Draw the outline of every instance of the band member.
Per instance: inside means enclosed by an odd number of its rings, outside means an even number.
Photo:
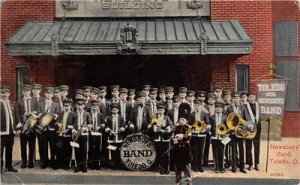
[[[231,94],[233,93],[229,90],[225,90],[227,91],[224,91],[223,97],[224,103],[225,101],[224,112],[227,112],[228,107],[230,106],[232,102],[231,101],[231,97],[232,99]]]
[[[102,133],[105,127],[104,118],[103,114],[100,112],[99,108],[100,102],[97,100],[92,100],[91,105],[91,110],[90,114],[91,114],[92,123],[88,125],[88,128],[90,132],[89,139],[88,164],[89,168],[92,170],[96,169],[97,170],[101,169],[100,168],[101,160],[103,156],[101,152],[102,150]]]
[[[208,113],[207,106],[207,104],[205,102],[207,93],[204,91],[198,91],[196,95],[196,99],[200,101],[200,104],[199,104],[203,110],[207,113]]]
[[[119,85],[113,85],[111,86],[110,86],[112,98],[110,100],[111,103],[119,103]]]
[[[75,99],[85,99],[85,93],[83,89],[76,89],[75,92]]]
[[[128,100],[130,103],[132,110],[135,106],[135,102],[136,104],[135,97],[135,89],[129,89],[128,96]]]
[[[137,102],[136,107],[133,109],[132,113],[132,117],[131,119],[134,125],[134,128],[135,132],[142,132],[142,133],[146,132],[148,124],[150,123],[151,115],[150,107],[145,104],[146,98],[146,94],[144,91],[141,91],[137,92]],[[131,123],[129,126],[129,129],[132,129],[133,125]]]
[[[67,97],[69,93],[69,86],[67,85],[60,85],[60,88],[59,86],[62,101],[64,101],[68,99],[68,97]]]
[[[150,91],[149,100],[145,103],[150,107],[151,113],[151,117],[155,116],[157,112],[157,99],[156,101],[157,95],[157,90],[159,89],[155,88],[151,88]]]
[[[62,112],[63,110],[63,102],[61,96],[60,88],[58,87],[54,87],[54,91],[53,100],[55,102],[59,105],[59,111]]]
[[[1,105],[0,107],[1,115],[1,124],[0,122],[1,128],[1,133],[0,131],[1,139],[1,175],[3,172],[3,158],[4,148],[5,150],[5,167],[6,171],[11,172],[18,172],[18,170],[14,169],[12,166],[12,154],[14,142],[14,138],[16,131],[16,125],[20,126],[21,123],[19,123],[19,118],[16,112],[17,107],[15,103],[9,99],[10,95],[10,91],[9,87],[2,87],[1,90],[1,97],[0,101]]]
[[[208,105],[207,104],[206,108],[208,111],[209,116],[211,116],[215,114],[215,104],[214,106],[216,99],[216,97],[214,93],[208,93],[208,101],[207,99]],[[210,138],[211,136],[209,132],[207,132],[206,137],[205,147],[204,152],[204,163],[203,161],[204,166],[208,166],[209,159],[210,143],[211,142]]]
[[[187,103],[186,97],[187,95],[187,88],[185,87],[179,87],[178,90],[178,95],[180,99],[180,102],[183,103]]]
[[[221,129],[217,127],[223,126],[224,129],[227,129],[226,122],[226,115],[223,113],[224,103],[219,101],[216,101],[215,106],[215,114],[210,117],[210,121],[212,129],[211,130],[212,133],[211,140],[213,148],[214,161],[215,165],[215,172],[217,173],[222,172],[220,173],[225,173],[224,164],[224,151],[225,147],[222,141],[227,135],[226,133],[220,133]]]
[[[179,119],[179,109],[180,103],[179,98],[178,96],[174,96],[172,102],[173,100],[173,107],[172,109],[168,111],[168,115],[171,120],[171,122],[173,123],[173,127],[178,121]],[[175,160],[173,152],[171,152],[170,155],[170,170],[173,171],[175,170]],[[170,144],[173,145],[173,143]]]
[[[36,102],[37,100],[37,103],[44,101],[45,98],[40,96],[41,90],[42,90],[42,86],[40,84],[34,83],[36,84],[32,84],[32,97]]]
[[[86,111],[90,112],[92,104],[91,102],[97,100],[98,100],[98,98],[100,91],[99,89],[95,87],[91,87],[90,92],[90,97],[88,101],[86,102],[85,109]],[[106,111],[104,109],[102,110],[100,109],[101,112],[102,112]],[[99,107],[100,108],[100,104]]]
[[[246,105],[248,102],[248,92],[244,91],[240,92],[240,95],[241,93],[240,98],[241,104]]]
[[[75,116],[74,118],[72,134],[73,134],[73,141],[78,143],[79,144],[79,148],[75,147],[75,156],[77,164],[77,166],[74,170],[74,173],[81,171],[84,173],[87,173],[87,142],[88,130],[87,126],[92,123],[91,116],[88,112],[84,110],[84,106],[86,101],[85,99],[76,99],[76,103],[77,111],[75,112]]]
[[[223,101],[222,96],[223,88],[219,86],[215,86],[214,89],[214,93],[216,97],[216,100],[221,101]]]
[[[148,125],[149,133],[149,134],[153,139],[155,143],[156,153],[157,153],[156,158],[156,164],[160,169],[160,174],[169,174],[169,155],[167,151],[169,150],[170,144],[170,139],[172,134],[173,126],[173,125],[170,119],[167,115],[165,115],[166,108],[164,104],[162,103],[157,105],[157,110],[158,112],[156,116],[152,118],[152,122]]]
[[[120,99],[119,103],[120,107],[120,114],[123,118],[124,119],[124,123],[127,124],[127,123],[131,118],[131,110],[132,110],[130,102],[127,101],[128,93],[128,89],[124,88],[120,88],[120,96],[119,94]]]
[[[192,170],[196,172],[200,171],[200,172],[204,173],[203,166],[203,157],[205,144],[206,138],[206,132],[210,129],[210,125],[209,125],[206,123],[210,123],[208,121],[209,117],[207,113],[204,112],[200,105],[201,102],[199,100],[195,100],[194,102],[195,110],[191,115],[191,123],[194,127],[192,131],[191,144],[193,158],[192,165]],[[207,125],[205,129],[203,123],[202,126],[200,122],[205,123]],[[198,130],[199,127],[203,127],[201,130]]]
[[[229,168],[231,166],[232,162],[231,155],[232,157],[231,153],[232,149],[231,148],[231,143],[228,143],[225,147],[225,168]],[[229,90],[225,90],[223,94],[224,106],[224,114],[227,114],[227,110],[229,106],[230,106],[232,102],[231,101],[231,96],[232,92]]]
[[[231,140],[232,154],[232,172],[235,173],[236,173],[237,164],[237,148],[238,146],[239,162],[239,168],[242,173],[247,173],[244,169],[244,145],[243,147],[244,140],[241,138],[237,138],[233,132],[230,135]],[[247,121],[249,118],[248,114],[245,108],[240,102],[240,95],[238,92],[234,92],[232,96],[233,101],[232,105],[228,107],[227,111],[227,115],[228,115],[233,112],[238,113],[242,118],[243,119]]]
[[[195,95],[195,91],[191,90],[188,90],[187,93],[186,99],[188,104],[191,106],[191,112],[194,112],[194,105]]]
[[[56,159],[57,149],[56,145],[57,141],[57,132],[55,124],[55,120],[57,120],[58,115],[60,111],[59,104],[53,101],[52,100],[54,92],[54,88],[52,87],[46,87],[45,90],[45,101],[39,103],[39,113],[40,113],[44,116],[48,115],[52,117],[52,119],[48,125],[44,128],[44,130],[39,133],[38,137],[40,137],[41,141],[41,147],[40,145],[41,151],[41,164],[42,162],[41,168],[46,168],[49,166],[56,170],[57,168]],[[48,151],[48,147],[50,144],[50,164],[49,162]]]
[[[168,111],[172,109],[173,105],[173,101],[172,101],[174,94],[174,88],[170,86],[165,88],[166,97],[166,101],[167,109]]]
[[[172,108],[173,107],[172,109],[168,111],[168,115],[170,118],[173,124],[175,125],[178,121],[179,112],[180,100],[178,96],[174,96],[172,102],[173,100],[173,104]]]
[[[108,116],[110,112],[110,107],[111,103],[107,98],[106,100],[107,91],[107,87],[105,86],[100,86],[99,89],[99,98],[98,98],[100,101],[100,110],[103,110],[102,114],[105,116]]]
[[[142,91],[146,94],[146,98],[145,102],[147,103],[149,101],[150,97],[149,98],[150,90],[151,86],[147,84],[146,84],[144,85],[143,85],[141,89],[142,89]]]
[[[71,111],[71,107],[73,103],[73,101],[69,99],[67,99],[63,101],[64,108],[63,112],[59,113],[59,115],[56,124],[58,128],[57,130],[58,134],[57,147],[57,168],[68,170],[69,169],[69,165],[71,158],[72,153],[72,149],[70,145],[70,143],[72,140],[72,136],[73,122],[75,114],[75,113]]]
[[[90,95],[91,89],[93,87],[89,86],[83,86],[82,89],[84,90],[85,104],[87,104],[90,99]]]
[[[190,118],[189,119],[190,111],[190,106],[186,103],[182,103],[179,108],[179,122],[176,124],[174,132],[175,138],[173,139],[174,145],[174,151],[173,149],[175,160],[175,166],[176,184],[179,185],[184,180],[181,180],[181,175],[183,171],[185,176],[185,180],[186,180],[188,185],[192,185],[191,174],[191,165],[192,157],[190,145],[191,133],[192,126],[190,126],[188,121]]]
[[[248,170],[251,170],[252,164],[253,166],[252,147],[252,142],[254,146],[254,165],[255,170],[259,171],[259,163],[260,147],[260,143],[261,127],[261,123],[259,117],[260,113],[259,109],[260,110],[258,102],[256,101],[256,97],[255,93],[251,92],[250,92],[248,97],[249,103],[246,104],[246,107],[249,114],[252,122],[255,123],[256,127],[257,130],[256,135],[253,140],[246,140],[246,162],[249,166],[248,165]]]
[[[36,104],[40,104],[38,103],[45,101],[45,98],[41,96],[40,95],[42,88],[43,87],[39,84],[35,83],[36,84],[32,84],[32,97],[36,102]],[[39,136],[38,135],[37,133],[36,137],[38,141],[38,143],[39,151],[42,151],[41,150],[40,145],[41,147],[41,140]],[[39,156],[41,160],[41,152],[40,152],[39,153]],[[37,110],[32,110],[37,112],[39,111]],[[35,107],[38,108],[38,106]]]
[[[26,133],[27,131],[24,129],[22,129],[22,131],[20,135],[21,153],[22,162],[21,167],[23,169],[27,167],[32,168],[34,167],[34,155],[35,145],[36,135],[35,131],[30,132]],[[22,124],[23,128],[24,128],[24,125],[27,119],[33,112],[34,111],[38,109],[38,105],[36,100],[35,100],[30,96],[31,92],[31,86],[29,85],[23,85],[23,97],[18,100],[17,105],[18,115]],[[27,154],[27,146],[28,144],[29,152],[28,157]]]
[[[116,169],[120,169],[121,168],[120,157],[120,148],[123,141],[123,134],[125,130],[125,126],[123,117],[119,114],[119,108],[120,110],[119,104],[115,103],[112,103],[111,108],[111,116],[107,117],[107,121],[106,125],[105,130],[109,135],[108,142],[110,146],[108,146],[109,148],[109,158],[111,165],[112,170]],[[116,147],[114,149],[110,148],[112,147]]]
[[[164,88],[160,88],[158,91],[158,96],[159,98],[158,103],[166,103],[166,96],[165,89]]]

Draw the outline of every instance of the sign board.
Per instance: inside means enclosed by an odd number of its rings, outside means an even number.
[[[264,120],[268,120],[271,122],[270,127],[270,133],[271,139],[276,139],[276,140],[281,138],[281,127],[283,120],[285,104],[285,101],[287,89],[287,85],[288,81],[287,80],[279,79],[273,79],[271,80],[266,80],[258,81],[256,84],[257,96],[257,100],[260,106],[260,117],[262,121],[262,138],[266,139],[267,135],[267,125]]]
[[[210,0],[56,0],[56,17],[122,17],[158,17],[191,16],[210,16]]]

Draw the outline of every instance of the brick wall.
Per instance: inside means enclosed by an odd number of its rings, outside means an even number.
[[[55,4],[53,1],[45,0],[23,1],[25,0],[5,0],[1,8],[1,83],[3,85],[9,85],[11,89],[12,94],[11,95],[13,99],[16,99],[16,83],[16,68],[26,66],[30,67],[30,81],[35,83],[37,75],[38,77],[39,75],[38,82],[42,82],[51,85],[54,79],[53,75],[49,75],[48,72],[51,72],[53,68],[52,62],[45,57],[39,62],[35,62],[34,58],[26,57],[13,57],[8,55],[8,48],[6,44],[11,37],[28,21],[42,21],[53,20],[55,13]],[[37,70],[35,69],[40,68]]]
[[[272,2],[273,12],[273,28],[274,26],[276,21],[288,21],[295,20],[300,21],[300,7],[298,7],[295,0],[290,0],[288,1],[276,1]],[[300,137],[300,113],[299,111],[296,111],[292,112],[285,112],[284,119],[284,123],[282,126],[282,136],[296,137]],[[275,57],[274,55],[273,61],[296,61],[300,62],[300,57]],[[300,35],[300,24],[298,23],[299,26],[298,31],[299,31],[298,35]],[[300,53],[300,47],[298,47],[298,53]],[[299,41],[298,43],[300,43],[300,36],[299,39],[298,37]]]

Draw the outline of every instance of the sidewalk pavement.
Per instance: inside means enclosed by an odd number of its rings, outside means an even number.
[[[226,169],[226,173],[220,173],[216,174],[210,167],[204,168],[205,172],[204,173],[196,172],[192,174],[194,178],[198,177],[229,178],[240,178],[273,179],[300,179],[300,138],[282,138],[282,141],[269,141],[269,150],[268,171],[266,172],[267,145],[267,141],[261,141],[260,154],[260,172],[253,169],[250,171],[246,170],[248,174],[244,174],[238,171],[236,173],[232,173],[230,169]],[[20,162],[21,160],[20,155],[20,141],[19,137],[15,137],[15,141],[13,155],[13,162],[15,166],[19,171],[19,173],[26,174],[47,174],[60,175],[62,174],[67,176],[70,175],[74,175],[73,170],[66,171],[64,170],[53,170],[49,168],[41,170],[38,164],[35,165],[35,168],[31,169],[20,169]],[[122,176],[126,177],[131,176],[161,176],[159,172],[145,171],[127,171],[125,170],[113,171],[107,168],[101,168],[101,171],[96,171],[88,170],[88,173],[84,174],[80,172],[78,174],[85,176]],[[164,176],[175,176],[174,172],[169,173],[171,174]],[[38,147],[36,147],[36,151],[38,152]],[[36,155],[38,158],[38,153]],[[244,166],[247,168],[247,165]]]

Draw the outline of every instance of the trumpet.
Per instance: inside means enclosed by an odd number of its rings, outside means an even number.
[[[205,131],[207,127],[207,124],[203,121],[195,121],[193,124],[193,130],[198,133]]]

